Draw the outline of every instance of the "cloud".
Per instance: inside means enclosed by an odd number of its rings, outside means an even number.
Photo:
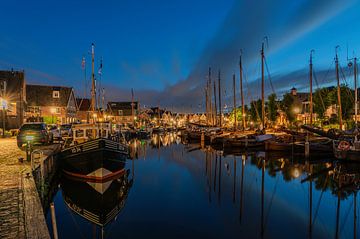
[[[263,38],[266,34],[271,42],[270,54],[274,53],[325,22],[351,5],[354,1],[326,0],[319,0],[315,1],[307,0],[299,1],[277,0],[270,1],[264,0],[256,0],[250,1],[245,0],[236,2],[214,37],[210,42],[197,62],[188,77],[173,85],[165,87],[164,91],[144,91],[138,92],[141,101],[155,105],[159,102],[161,106],[175,109],[179,111],[201,110],[199,104],[203,106],[204,90],[207,70],[210,65],[214,70],[221,69],[222,75],[222,79],[230,79],[232,74],[237,71],[237,60],[241,49],[245,50],[244,59],[249,65],[254,65],[257,58],[259,58],[259,52]],[[280,91],[284,91],[289,87],[289,83],[301,87],[307,84],[306,77],[308,77],[306,71],[302,69],[287,73],[274,75],[272,79],[276,88]],[[258,88],[256,77],[249,80],[249,88],[253,97],[258,97],[254,89]],[[224,88],[230,88],[230,80],[227,80],[222,87]],[[112,96],[116,97],[115,92]]]

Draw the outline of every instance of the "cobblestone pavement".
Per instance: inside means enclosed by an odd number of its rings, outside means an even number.
[[[30,167],[24,164],[20,164],[18,160],[21,157],[25,158],[25,153],[16,147],[16,140],[12,138],[13,139],[0,139],[0,238],[25,238],[24,208],[23,192],[22,187],[22,178],[23,172],[30,169]]]
[[[0,138],[0,238],[41,238],[48,239],[50,238],[38,193],[37,191],[35,182],[31,173],[31,167],[30,162],[26,162],[26,155],[24,151],[20,150],[17,146],[15,138],[8,138],[4,139]],[[56,146],[56,145],[40,147],[50,154]],[[24,162],[20,163],[18,158],[23,158]]]

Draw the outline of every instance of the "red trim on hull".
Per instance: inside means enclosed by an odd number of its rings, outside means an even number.
[[[64,170],[63,171],[66,175],[67,176],[75,180],[89,182],[99,183],[103,183],[117,178],[124,175],[126,172],[124,168],[107,175],[103,177],[90,176],[81,174],[74,173]]]

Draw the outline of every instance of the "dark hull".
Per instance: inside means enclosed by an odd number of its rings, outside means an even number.
[[[352,150],[344,151],[338,149],[334,147],[333,151],[335,158],[339,159],[340,160],[352,161],[356,161],[360,162],[360,151],[356,151]]]
[[[127,156],[128,156],[127,147],[110,140],[99,139],[97,140],[89,141],[67,149],[62,151],[63,171],[67,176],[80,179],[80,180],[97,182],[100,181],[108,181],[120,174],[123,173]]]
[[[272,141],[268,141],[266,142],[265,143],[265,150],[268,151],[277,151],[292,152],[296,153],[305,154],[305,146],[304,142],[287,143],[283,142]],[[331,155],[332,153],[332,144],[331,142],[323,143],[315,143],[309,142],[309,150],[310,154],[318,154]]]
[[[87,220],[100,226],[104,226],[108,223],[113,220],[116,215],[121,211],[124,206],[130,189],[132,185],[132,180],[128,182],[128,171],[108,184],[99,185],[105,188],[103,192],[97,190],[92,186],[89,183],[71,180],[67,178],[63,178],[61,184],[64,201],[70,209]]]

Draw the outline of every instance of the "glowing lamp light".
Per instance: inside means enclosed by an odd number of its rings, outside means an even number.
[[[0,104],[2,109],[7,109],[8,107],[8,101],[6,99],[2,98],[0,98]]]
[[[50,111],[52,114],[56,113],[56,108],[52,107],[50,110]]]
[[[300,108],[298,107],[294,107],[294,109],[293,110],[295,114],[299,114],[300,112]]]
[[[300,170],[298,168],[294,168],[292,172],[292,176],[295,178],[298,178],[301,174]]]
[[[94,112],[93,117],[96,118],[97,116],[96,112],[95,114]]]

